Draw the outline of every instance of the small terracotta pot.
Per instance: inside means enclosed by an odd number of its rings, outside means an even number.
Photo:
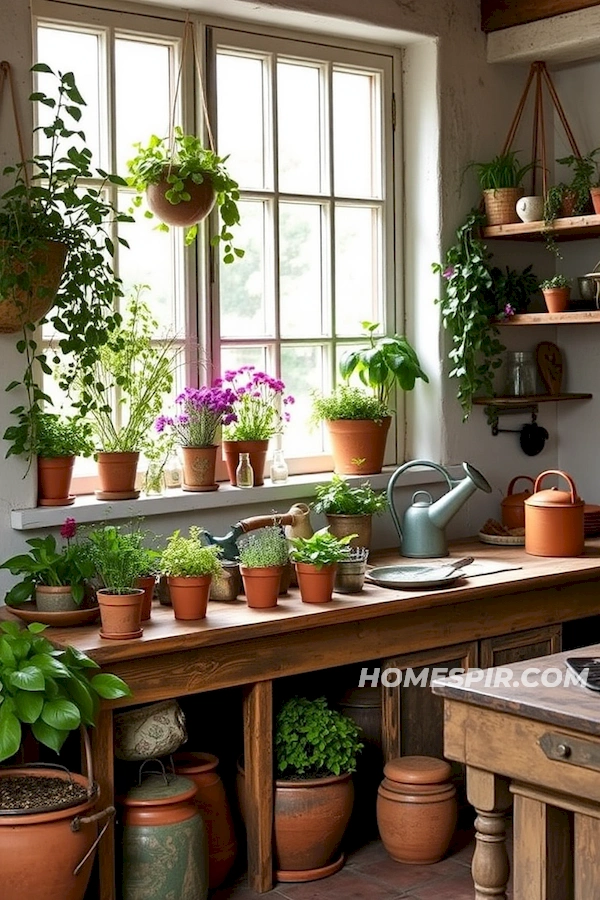
[[[392,418],[388,416],[380,420],[326,420],[334,463],[334,471],[339,474],[367,475],[381,472],[384,458],[386,440]]]
[[[162,221],[170,226],[188,227],[201,221],[207,217],[214,206],[216,199],[216,194],[210,180],[206,178],[201,184],[197,184],[188,178],[184,180],[185,189],[192,199],[188,201],[182,201],[176,204],[171,203],[166,197],[166,193],[172,186],[165,180],[169,170],[165,168],[163,180],[156,184],[149,185],[146,191],[146,199],[149,209]],[[174,166],[171,171],[176,175],[178,171],[178,167]]]
[[[525,524],[525,500],[531,495],[531,491],[527,489],[518,493],[514,493],[513,489],[517,481],[522,480],[528,480],[533,488],[535,480],[529,476],[520,475],[513,478],[509,484],[507,494],[501,502],[501,516],[502,524],[507,528],[524,528]]]
[[[139,496],[139,492],[135,487],[137,469],[139,458],[139,452],[117,452],[113,453],[99,452],[97,456],[98,472],[101,488],[97,495],[100,499],[132,499]]]
[[[248,607],[259,609],[276,607],[279,592],[283,567],[248,567],[241,565],[240,568]]]
[[[569,306],[571,287],[562,287],[564,288],[543,289],[543,296],[549,313],[558,313],[566,311]]]
[[[40,246],[32,252],[29,266],[27,261],[23,263],[10,258],[10,250],[7,259],[7,266],[15,273],[21,273],[26,267],[31,278],[31,287],[28,291],[15,288],[8,296],[0,297],[0,333],[14,333],[20,331],[26,322],[35,322],[45,316],[54,304],[56,294],[62,278],[68,249],[66,244],[54,241],[40,241]]]
[[[123,639],[141,637],[142,629],[140,625],[141,619],[142,600],[144,592],[142,589],[133,589],[127,594],[113,594],[107,589],[100,589],[96,593],[101,615],[101,636],[108,639]]]
[[[71,611],[79,608],[72,595],[72,590],[71,586],[55,586],[37,585],[35,590],[36,600],[36,604],[38,611],[47,612]]]
[[[138,577],[136,583],[136,587],[142,589],[144,593],[142,598],[141,615],[141,621],[148,621],[151,617],[152,604],[156,582],[156,577],[152,575]]]
[[[341,538],[355,533],[358,536],[351,540],[348,546],[353,547],[363,547],[370,548],[372,525],[372,515],[358,515],[326,514],[326,518],[328,523],[330,532],[337,538]]]
[[[252,467],[254,475],[254,486],[262,486],[264,483],[264,475],[268,446],[269,441],[229,441],[225,440],[222,444],[223,450],[223,454],[226,464],[230,482],[234,487],[236,484],[236,471],[239,461],[239,454],[245,452],[249,453],[250,463]]]
[[[215,481],[215,473],[217,445],[207,447],[182,447],[183,469],[183,482],[182,487],[184,491],[201,492],[216,491],[219,486]]]
[[[38,506],[51,506],[70,505],[74,503],[75,497],[70,494],[70,489],[75,459],[75,455],[51,458],[39,457],[37,461],[38,479]]]
[[[335,564],[319,568],[310,564],[296,562],[295,566],[296,574],[302,602],[317,604],[328,602],[332,599],[332,595],[337,567]]]
[[[183,577],[167,576],[170,596],[175,618],[179,620],[197,620],[205,618],[206,614],[211,581],[211,575],[192,577]]]

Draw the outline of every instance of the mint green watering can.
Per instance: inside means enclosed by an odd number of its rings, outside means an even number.
[[[447,556],[449,552],[444,528],[466,501],[478,488],[489,494],[493,490],[483,475],[467,462],[463,462],[462,466],[466,474],[464,479],[452,479],[448,471],[438,464],[427,460],[414,460],[399,467],[390,478],[387,490],[387,496],[392,517],[401,542],[401,553],[404,557],[419,558],[430,558]],[[410,507],[405,511],[401,524],[394,505],[393,490],[398,477],[414,466],[432,468],[441,473],[447,482],[448,490],[439,500],[434,501],[432,496],[427,490],[419,490],[413,494]]]

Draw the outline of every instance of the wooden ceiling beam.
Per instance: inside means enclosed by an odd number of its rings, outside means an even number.
[[[518,25],[520,25],[587,8],[600,5],[600,0],[481,0],[481,26],[483,31],[487,33]]]

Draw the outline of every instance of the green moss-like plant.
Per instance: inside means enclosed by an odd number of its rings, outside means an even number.
[[[289,549],[287,541],[280,526],[268,526],[246,536],[239,541],[239,559],[241,564],[249,568],[268,567],[279,567],[287,564],[289,556]]]
[[[294,696],[284,704],[276,717],[275,726],[275,747],[277,774],[291,780],[356,772],[357,758],[363,746],[359,739],[360,728],[353,720],[339,712],[329,708],[324,697],[313,700]]]

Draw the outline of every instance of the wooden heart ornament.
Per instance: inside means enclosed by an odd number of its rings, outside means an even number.
[[[563,365],[562,354],[558,346],[549,341],[543,341],[538,344],[536,348],[536,359],[541,378],[549,394],[554,395],[560,394],[563,374]]]

